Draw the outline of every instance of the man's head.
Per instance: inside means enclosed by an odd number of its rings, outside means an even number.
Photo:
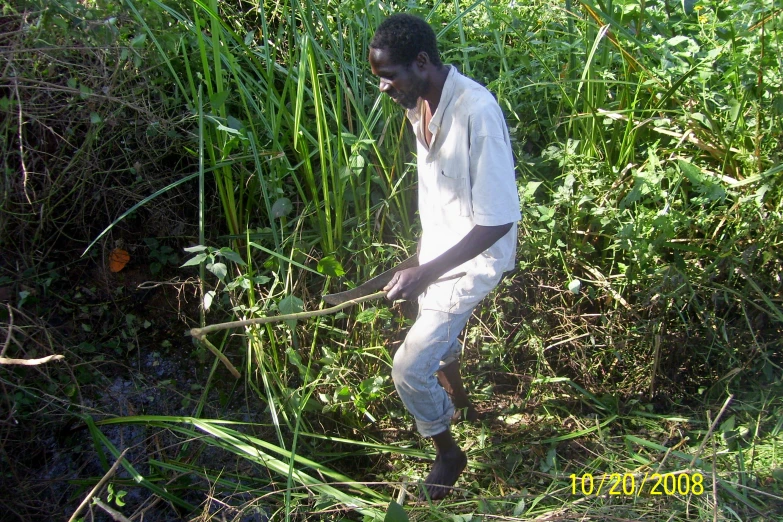
[[[433,70],[439,70],[442,66],[437,47],[435,32],[423,19],[407,14],[395,14],[384,20],[378,28],[370,45],[369,60],[373,74],[380,78],[379,88],[402,106],[408,109],[414,108],[419,98],[423,96],[430,87],[430,81]]]
[[[377,29],[375,34],[370,44],[370,48],[387,50],[393,65],[403,65],[410,66],[416,59],[420,52],[425,52],[434,66],[440,67],[441,63],[436,42],[436,35],[430,26],[422,19],[409,14],[395,14],[384,20]]]

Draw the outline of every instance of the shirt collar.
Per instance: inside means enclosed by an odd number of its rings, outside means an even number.
[[[454,95],[455,88],[458,74],[454,66],[449,66],[449,72],[446,80],[444,84],[438,106],[430,121],[430,127],[434,126],[440,128],[443,116]]]

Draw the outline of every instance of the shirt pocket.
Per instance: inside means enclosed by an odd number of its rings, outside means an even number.
[[[438,190],[440,203],[444,213],[463,217],[467,217],[471,215],[471,197],[469,183],[469,178],[466,170],[461,172],[456,170],[452,171],[441,169],[438,175]]]

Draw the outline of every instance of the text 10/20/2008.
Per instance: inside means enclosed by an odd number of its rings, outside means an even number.
[[[594,476],[590,472],[580,475],[570,474],[572,495],[597,496],[604,494],[614,496],[637,496],[645,494],[650,496],[701,495],[705,492],[703,475],[699,473],[676,472],[672,473],[658,473],[639,475],[628,473],[616,473]]]

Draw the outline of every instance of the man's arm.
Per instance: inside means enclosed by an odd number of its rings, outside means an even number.
[[[400,299],[410,300],[414,299],[426,289],[433,282],[445,273],[482,253],[506,234],[514,224],[508,223],[503,225],[493,226],[486,226],[476,225],[470,232],[451,248],[436,258],[425,264],[398,272],[384,289],[387,293],[387,299],[391,300]]]

